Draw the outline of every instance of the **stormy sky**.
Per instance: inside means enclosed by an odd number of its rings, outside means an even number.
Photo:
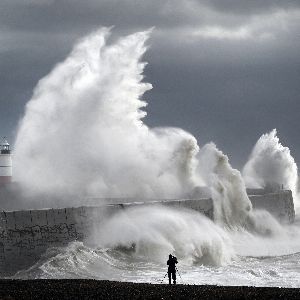
[[[56,63],[64,59],[77,39],[101,26],[114,26],[113,34],[115,38],[121,35],[154,27],[145,58],[149,63],[145,71],[145,80],[153,84],[153,90],[147,93],[144,97],[149,104],[146,110],[148,115],[144,121],[150,126],[173,126],[180,127],[192,133],[197,139],[200,146],[213,140],[221,150],[229,156],[233,165],[239,168],[243,166],[254,144],[261,134],[276,128],[282,143],[290,148],[293,156],[300,163],[299,115],[300,111],[300,1],[284,0],[200,0],[145,1],[137,0],[3,0],[0,5],[0,135],[5,136],[13,143],[19,120],[23,115],[26,102],[30,99],[34,87],[39,79],[47,74]]]

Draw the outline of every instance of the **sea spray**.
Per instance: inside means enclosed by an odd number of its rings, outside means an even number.
[[[27,105],[25,115],[20,125],[15,146],[15,177],[27,190],[65,195],[88,197],[129,197],[162,199],[187,197],[205,183],[210,190],[215,206],[215,219],[227,226],[244,226],[252,205],[247,196],[244,184],[239,172],[231,167],[226,156],[212,144],[205,145],[200,151],[196,139],[190,134],[179,128],[150,128],[143,123],[142,119],[146,113],[142,110],[147,104],[141,99],[144,93],[151,88],[150,84],[143,82],[143,71],[146,64],[140,60],[147,48],[145,43],[149,36],[149,31],[136,33],[123,37],[112,43],[108,43],[110,29],[103,28],[81,40],[66,59],[55,67],[47,76],[41,79],[34,91],[33,96]]]
[[[201,214],[191,210],[183,209],[174,209],[161,206],[149,206],[129,209],[119,212],[99,228],[98,228],[93,237],[93,241],[98,247],[105,248],[121,249],[127,253],[131,253],[135,258],[139,257],[144,260],[151,261],[163,262],[170,252],[175,254],[180,260],[186,264],[224,265],[230,262],[234,256],[234,253],[226,231],[216,225],[210,220]]]
[[[249,158],[242,171],[243,177],[247,187],[256,188],[264,188],[268,187],[290,189],[293,193],[294,199],[297,200],[298,189],[298,173],[297,166],[293,157],[292,156],[288,147],[284,147],[279,141],[276,129],[273,129],[270,133],[264,134],[259,138],[252,151]],[[297,208],[299,206],[298,201],[295,202]]]
[[[245,184],[240,172],[232,167],[229,162],[228,157],[218,150],[215,144],[210,143],[201,148],[197,156],[199,163],[197,171],[198,173],[210,189],[212,198],[214,203],[214,220],[218,225],[227,227],[234,231],[246,231],[251,234],[267,237],[282,235],[285,231],[279,223],[269,212],[262,210],[253,210],[251,202],[247,194]]]
[[[53,193],[74,196],[164,198],[182,197],[189,190],[195,186],[193,171],[194,157],[198,150],[197,142],[192,135],[180,129],[173,128],[149,129],[141,119],[147,114],[142,110],[147,104],[141,98],[144,93],[151,88],[150,84],[144,82],[142,73],[146,64],[140,60],[146,49],[145,43],[149,35],[149,31],[135,33],[108,44],[110,29],[104,28],[86,37],[77,44],[66,60],[56,66],[49,74],[40,80],[34,91],[32,98],[27,104],[25,115],[20,124],[15,144],[15,178],[28,190],[39,193]]]
[[[235,253],[239,256],[248,257],[246,256],[257,257],[279,257],[284,255],[288,255],[296,253],[300,253],[300,230],[299,226],[293,225],[282,225],[267,212],[262,210],[253,210],[253,217],[249,223],[247,228],[240,228],[237,230],[231,230],[229,234]]]
[[[228,157],[218,150],[214,144],[211,143],[204,146],[200,151],[198,156],[199,162],[198,170],[205,182],[210,187],[212,198],[214,202],[214,217],[217,222],[230,227],[246,225],[247,219],[252,207],[251,203],[247,195],[245,186],[240,173],[238,170],[232,168],[229,162]]]
[[[70,195],[70,199],[77,197],[129,197],[162,199],[187,197],[201,185],[206,184],[210,190],[214,203],[214,216],[216,221],[226,226],[245,226],[251,209],[251,204],[246,193],[245,186],[239,171],[232,168],[226,156],[211,143],[200,149],[195,138],[190,134],[179,128],[150,128],[143,123],[145,101],[141,99],[144,93],[151,88],[150,84],[143,82],[143,71],[146,64],[140,60],[147,48],[145,43],[149,36],[149,31],[135,33],[121,38],[109,44],[110,29],[103,28],[82,39],[64,61],[56,66],[47,76],[40,80],[27,106],[25,115],[20,124],[15,146],[15,178],[29,191]]]

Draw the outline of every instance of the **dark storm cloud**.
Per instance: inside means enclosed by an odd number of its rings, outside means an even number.
[[[259,14],[274,10],[283,9],[292,9],[299,8],[300,4],[298,0],[263,0],[265,1],[257,0],[228,0],[224,1],[216,0],[206,0],[202,2],[219,11],[232,14],[241,14],[245,15],[254,14]]]
[[[159,1],[133,1],[135,0],[121,1],[112,0],[106,1],[97,1],[89,0],[85,1],[69,0],[63,0],[61,1],[44,1],[40,3],[37,1],[13,1],[8,6],[2,3],[0,13],[0,23],[8,28],[24,31],[32,31],[55,32],[63,30],[75,31],[88,29],[89,31],[100,24],[107,26],[115,25],[127,28],[138,28],[156,26],[166,27],[186,22],[189,15],[189,10],[188,6],[180,1],[167,2],[163,4]]]
[[[154,89],[145,96],[148,102],[146,122],[152,126],[163,125],[170,125],[182,127],[193,133],[199,141],[200,145],[211,140],[215,141],[222,150],[230,155],[235,164],[241,166],[257,138],[263,133],[277,126],[281,138],[291,149],[297,160],[300,161],[300,142],[297,137],[299,128],[298,113],[300,109],[299,98],[300,57],[299,53],[300,15],[300,1],[249,0],[157,1],[141,1],[133,0],[119,1],[39,0],[17,1],[0,1],[0,109],[1,113],[0,126],[0,134],[13,136],[13,132],[34,87],[38,80],[49,72],[53,65],[64,58],[78,38],[101,26],[114,26],[114,36],[156,26],[150,41],[150,49],[144,58],[150,63],[146,69],[146,79],[153,83]]]
[[[137,28],[155,26],[162,28],[212,23],[211,24],[242,23],[246,20],[254,15],[260,15],[269,14],[279,10],[287,10],[299,8],[299,1],[274,1],[276,0],[254,1],[240,0],[218,1],[182,1],[178,0],[168,1],[145,1],[129,0],[125,1],[107,0],[87,0],[85,1],[73,0],[16,1],[5,1],[0,3],[0,23],[2,27],[14,30],[27,31],[58,32],[67,30],[72,31],[90,29],[100,24],[108,26],[113,25],[119,25],[126,28],[136,27]]]

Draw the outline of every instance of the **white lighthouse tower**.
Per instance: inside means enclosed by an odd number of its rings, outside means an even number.
[[[9,183],[12,181],[12,160],[10,146],[6,140],[5,137],[0,145],[0,184],[4,184]]]

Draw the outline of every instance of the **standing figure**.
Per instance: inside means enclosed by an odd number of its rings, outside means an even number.
[[[171,255],[170,253],[169,258],[167,262],[168,268],[168,272],[169,284],[171,284],[171,276],[172,274],[173,284],[176,284],[176,265],[178,262],[176,257]]]

